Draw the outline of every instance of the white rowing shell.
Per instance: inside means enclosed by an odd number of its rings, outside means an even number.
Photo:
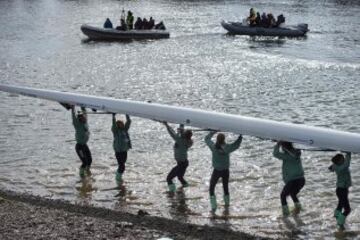
[[[356,153],[360,153],[360,134],[298,124],[287,123],[238,115],[221,113],[210,111],[152,103],[124,100],[111,98],[64,92],[6,85],[0,85],[0,90],[6,92],[14,93],[68,104],[81,106],[93,109],[117,113],[127,114],[138,117],[187,125],[200,128],[212,129],[268,139],[287,141],[307,145],[324,149],[329,149]]]

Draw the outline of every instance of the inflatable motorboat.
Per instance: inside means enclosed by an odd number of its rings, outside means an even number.
[[[81,30],[89,39],[94,40],[129,40],[136,39],[134,40],[149,39],[156,39],[169,38],[170,36],[169,32],[165,30],[152,29],[150,30],[130,30],[124,31],[118,30],[111,28],[104,28],[94,27],[85,24],[81,26]]]
[[[267,36],[290,37],[299,37],[303,36],[309,31],[308,26],[308,24],[301,24],[289,26],[285,25],[284,26],[267,28],[258,26],[250,26],[240,22],[232,22],[222,21],[221,24],[223,28],[227,30],[230,34],[238,35],[261,36]]]

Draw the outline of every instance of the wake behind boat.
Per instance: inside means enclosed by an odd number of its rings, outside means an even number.
[[[238,35],[261,36],[267,36],[290,37],[299,37],[303,36],[309,31],[308,26],[308,24],[304,24],[304,23],[296,25],[290,26],[277,27],[267,28],[260,26],[251,26],[244,24],[240,22],[232,22],[222,21],[221,24],[223,28],[227,30],[230,34]]]
[[[81,30],[89,39],[94,40],[128,40],[157,39],[168,38],[170,37],[170,33],[168,31],[164,30],[153,29],[149,30],[125,30],[127,31],[118,30],[111,28],[104,28],[94,27],[85,24],[81,26]]]

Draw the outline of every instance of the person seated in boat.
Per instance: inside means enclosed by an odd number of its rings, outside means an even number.
[[[263,12],[261,16],[261,19],[260,26],[265,27],[267,27],[268,21],[268,20],[267,16],[265,12]]]
[[[105,28],[113,28],[113,25],[109,18],[107,18],[103,26]]]
[[[163,22],[161,21],[160,23],[156,24],[155,25],[155,29],[162,30],[166,30],[166,28]]]
[[[277,16],[276,27],[281,27],[281,24],[282,26],[285,22],[285,16],[284,18],[283,14]]]
[[[276,27],[276,22],[274,17],[272,13],[268,13],[270,14],[267,14],[267,19],[268,19],[266,28],[267,27],[269,28]]]
[[[148,21],[146,18],[143,18],[142,23],[143,23],[142,28],[143,29],[145,30],[148,29],[149,22]]]
[[[256,26],[256,13],[254,9],[252,7],[250,10],[250,15],[247,19],[247,23],[248,22],[250,26]]]
[[[153,29],[155,25],[155,22],[153,18],[151,16],[148,23],[148,29]]]
[[[116,27],[116,30],[125,31],[127,30],[127,26],[124,19],[121,19],[121,25]]]
[[[134,27],[137,31],[138,30],[142,29],[142,25],[143,25],[142,21],[140,17],[138,17],[135,23]]]
[[[127,18],[126,17],[126,22],[128,30],[132,30],[133,29],[134,19],[133,13],[130,11],[128,11]]]

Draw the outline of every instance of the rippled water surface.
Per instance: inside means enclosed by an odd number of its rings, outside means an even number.
[[[281,0],[267,1],[172,1],[165,0],[119,1],[1,0],[0,5],[0,82],[11,84],[144,101],[149,101],[219,111],[356,132],[360,132],[360,92],[359,88],[360,58],[360,5],[358,1],[310,1]],[[343,234],[337,232],[332,214],[337,202],[335,194],[335,175],[326,171],[333,153],[304,151],[303,159],[307,183],[299,197],[306,209],[296,218],[282,219],[280,211],[279,194],[283,186],[281,178],[281,162],[272,157],[273,143],[245,136],[242,147],[232,155],[230,187],[232,202],[229,212],[223,212],[221,184],[216,188],[220,207],[214,219],[209,212],[208,188],[211,171],[210,152],[203,142],[204,132],[196,132],[194,145],[189,154],[190,164],[186,176],[192,186],[171,196],[166,193],[166,175],[175,163],[172,156],[172,142],[162,124],[134,117],[131,132],[134,147],[129,153],[124,186],[118,189],[114,181],[116,162],[112,148],[111,117],[107,115],[89,115],[91,134],[89,145],[93,155],[93,176],[82,182],[78,176],[79,161],[74,150],[74,133],[70,113],[56,103],[8,94],[0,92],[0,188],[7,189],[77,202],[133,211],[144,209],[153,215],[163,216],[189,222],[221,226],[273,238],[282,237],[306,239],[360,238],[360,160],[358,155],[353,156],[352,166],[353,186],[349,195],[353,211],[348,218],[348,231]],[[122,7],[133,10],[135,16],[152,16],[157,20],[162,19],[171,33],[171,38],[157,41],[109,42],[89,42],[79,29],[83,23],[101,26],[107,16],[116,22]],[[310,30],[306,38],[290,39],[255,38],[226,35],[220,24],[221,20],[238,20],[245,16],[252,5],[261,11],[271,11],[276,15],[284,13],[289,24],[308,22]],[[229,139],[235,139],[235,135],[228,135]]]

